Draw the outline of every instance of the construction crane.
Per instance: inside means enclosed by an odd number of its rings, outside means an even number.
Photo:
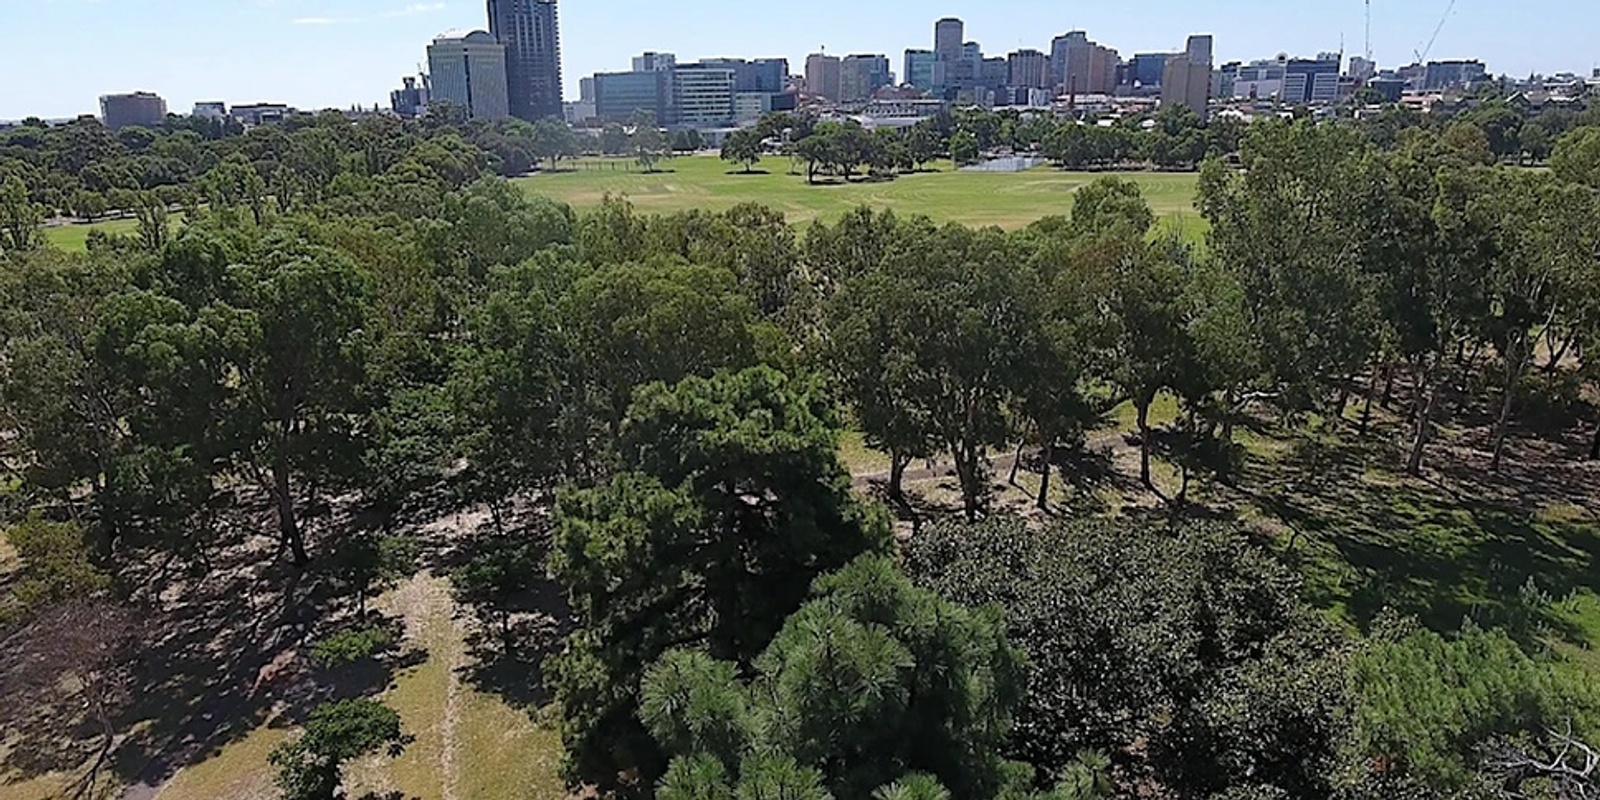
[[[1455,7],[1457,0],[1450,0],[1448,5],[1426,46],[1419,50],[1415,51],[1416,59],[1418,64],[1424,64],[1426,60]]]

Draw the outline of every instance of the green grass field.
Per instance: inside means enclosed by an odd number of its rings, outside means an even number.
[[[137,221],[133,219],[116,219],[93,223],[47,227],[43,231],[44,239],[56,248],[70,252],[85,252],[87,239],[90,231],[97,229],[109,234],[133,233],[137,228]]]
[[[1009,229],[1020,228],[1042,217],[1070,213],[1073,192],[1098,177],[1114,174],[1139,182],[1152,209],[1170,225],[1179,226],[1189,235],[1199,237],[1204,225],[1194,208],[1196,173],[1071,173],[1044,168],[1021,173],[955,172],[945,162],[940,171],[904,175],[892,181],[807,184],[802,176],[788,174],[792,163],[786,158],[766,158],[752,174],[740,174],[737,167],[709,154],[666,160],[658,172],[645,174],[629,160],[582,161],[571,169],[516,179],[526,191],[541,194],[582,209],[598,205],[607,194],[625,196],[639,211],[664,213],[696,209],[719,211],[750,201],[779,209],[794,223],[836,218],[861,205],[979,226],[995,225]]]
[[[1198,243],[1208,227],[1194,208],[1196,173],[1075,173],[1043,168],[1021,173],[956,172],[945,161],[938,171],[904,175],[892,181],[807,184],[802,176],[789,174],[789,159],[766,158],[752,174],[741,174],[737,167],[710,154],[669,159],[657,173],[642,173],[630,159],[583,160],[570,169],[515,179],[526,192],[544,195],[582,210],[598,205],[607,194],[625,197],[642,213],[667,213],[696,209],[723,211],[742,203],[757,202],[782,211],[792,223],[804,224],[816,219],[833,220],[862,205],[909,215],[925,215],[937,221],[1017,229],[1046,216],[1070,214],[1075,190],[1101,176],[1116,175],[1133,180],[1143,188],[1146,200],[1165,226]],[[90,230],[130,234],[138,227],[133,219],[120,219],[87,224],[49,227],[43,231],[47,242],[68,252],[84,252]]]

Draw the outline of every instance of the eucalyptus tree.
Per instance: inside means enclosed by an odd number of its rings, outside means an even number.
[[[363,423],[370,404],[365,389],[367,281],[347,255],[281,230],[257,243],[243,262],[229,267],[229,303],[244,313],[247,329],[237,352],[234,408],[238,440],[237,462],[267,490],[274,504],[281,541],[299,568],[311,562],[303,529],[303,510],[322,490],[343,488],[360,471],[365,444]]]
[[[43,218],[40,207],[31,198],[27,186],[19,176],[11,175],[0,180],[0,255],[10,251],[23,251],[35,248],[38,243],[38,230]]]
[[[1354,131],[1304,122],[1252,125],[1240,153],[1245,169],[1234,173],[1215,161],[1202,172],[1199,205],[1212,227],[1207,250],[1219,266],[1234,276],[1243,294],[1253,345],[1266,369],[1264,385],[1248,388],[1273,398],[1287,412],[1342,409],[1347,381],[1365,368],[1377,344],[1377,301],[1363,268],[1359,191],[1366,183],[1363,177],[1365,143]]]

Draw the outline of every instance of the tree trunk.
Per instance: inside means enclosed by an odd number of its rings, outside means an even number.
[[[1237,396],[1237,389],[1231,385],[1225,390],[1221,437],[1224,444],[1229,445],[1233,444],[1234,418],[1236,414]]]
[[[503,517],[498,499],[488,503],[492,522],[495,527],[496,534],[500,536],[504,536],[505,532]]]
[[[1155,487],[1152,480],[1150,464],[1151,456],[1151,435],[1148,420],[1148,416],[1150,405],[1150,401],[1136,401],[1137,415],[1137,424],[1140,437],[1141,481],[1146,488],[1154,491]]]
[[[1380,404],[1384,408],[1392,408],[1392,400],[1395,371],[1392,364],[1384,367],[1384,387]]]
[[[95,763],[78,785],[72,796],[73,800],[94,796],[94,791],[97,785],[99,773],[107,761],[116,742],[115,731],[103,701],[95,701],[96,717],[102,727],[102,740]]]
[[[906,469],[910,461],[910,457],[891,452],[891,466],[888,490],[889,497],[895,500],[903,502],[904,498],[903,482]]]
[[[282,543],[290,549],[294,565],[298,568],[304,568],[309,562],[304,540],[296,516],[288,467],[285,458],[279,457],[273,467],[274,492],[277,508],[278,521]]]
[[[1557,369],[1564,358],[1576,337],[1572,336],[1563,341],[1559,348],[1550,354],[1548,363],[1544,366],[1543,371],[1547,374],[1553,374]]]
[[[1597,423],[1596,429],[1592,441],[1588,460],[1593,461],[1600,460],[1600,423]]]
[[[1379,372],[1382,368],[1381,364],[1375,363],[1368,385],[1364,401],[1364,405],[1359,425],[1359,432],[1363,437],[1369,432],[1373,406],[1378,386]]]
[[[1054,442],[1047,440],[1044,445],[1041,454],[1040,486],[1036,503],[1039,510],[1049,511],[1049,491],[1050,481],[1053,464]]]
[[[1407,473],[1413,476],[1420,476],[1425,446],[1428,436],[1431,419],[1438,392],[1429,386],[1429,376],[1425,372],[1418,377],[1417,396],[1413,422],[1412,445],[1406,468]]]
[[[963,444],[953,448],[963,497],[965,516],[969,522],[976,522],[979,510],[980,488],[978,484],[978,475],[977,454],[974,449]]]
[[[1347,408],[1350,395],[1349,386],[1347,382],[1341,381],[1341,383],[1333,415],[1335,422],[1343,422],[1344,416]]]
[[[1017,483],[1017,478],[1024,449],[1024,445],[1019,444],[1009,475],[1008,482],[1011,486],[1020,488]]]
[[[1491,472],[1498,472],[1502,463],[1504,447],[1508,435],[1509,419],[1514,401],[1516,387],[1523,375],[1522,359],[1518,359],[1515,364],[1508,360],[1506,368],[1506,382],[1503,399],[1495,430],[1492,455],[1489,468]]]
[[[100,515],[96,545],[98,553],[103,563],[110,563],[120,533],[114,501],[115,474],[108,465],[110,461],[102,456],[101,463],[101,474],[92,481],[98,485],[95,490],[95,496]]]

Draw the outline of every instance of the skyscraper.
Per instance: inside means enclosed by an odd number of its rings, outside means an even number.
[[[399,116],[406,118],[416,118],[424,113],[429,101],[430,90],[427,75],[422,75],[420,83],[418,77],[412,76],[403,77],[403,87],[391,92],[391,109]]]
[[[784,92],[787,84],[788,70],[788,61],[782,58],[766,58],[751,60],[739,58],[710,58],[699,60],[702,66],[732,69],[735,73],[735,92],[762,93],[775,94]]]
[[[665,125],[677,121],[674,103],[673,71],[664,70],[644,71],[613,73],[599,73],[593,76],[596,117],[607,122],[627,123],[637,112],[644,111],[652,114],[658,124]]]
[[[1466,87],[1485,79],[1487,73],[1484,64],[1476,60],[1447,60],[1445,61],[1431,61],[1426,64],[1423,80],[1423,88],[1429,91],[1435,91],[1452,88]]]
[[[980,74],[979,85],[988,90],[998,92],[1009,84],[1009,63],[1007,58],[996,56],[982,59],[980,63]]]
[[[809,55],[806,60],[805,77],[806,90],[808,94],[835,102],[839,102],[841,89],[841,61],[838,57],[820,53]]]
[[[939,20],[935,26],[935,54],[940,62],[954,62],[961,58],[964,40],[964,24],[962,20],[955,18],[945,18]]]
[[[1096,44],[1090,51],[1090,62],[1087,87],[1089,92],[1104,94],[1112,94],[1118,84],[1117,73],[1122,60],[1115,49]]]
[[[851,102],[869,99],[877,90],[891,83],[891,75],[889,61],[886,56],[875,54],[857,54],[846,56],[841,63],[840,72],[840,92],[838,100],[842,102]]]
[[[679,64],[672,72],[674,105],[677,112],[676,123],[691,127],[725,127],[733,123],[736,72],[734,68],[705,63]]]
[[[1211,96],[1213,65],[1212,61],[1213,41],[1210,35],[1190,36],[1184,53],[1168,60],[1164,66],[1161,105],[1187,105],[1203,120],[1207,118],[1209,101]]]
[[[1008,82],[1011,87],[1032,88],[1046,88],[1049,84],[1049,57],[1036,49],[1022,49],[1008,55]]]
[[[934,87],[936,92],[942,93],[959,86],[971,87],[976,77],[973,68],[964,61],[964,22],[957,18],[950,17],[938,20],[935,25],[934,48],[935,60]]]
[[[442,35],[426,48],[431,86],[430,103],[444,101],[462,110],[472,119],[499,120],[509,116],[507,48],[488,33],[480,30],[458,37]]]
[[[1116,51],[1098,44],[1088,38],[1084,31],[1073,31],[1052,40],[1051,66],[1056,87],[1069,94],[1108,94],[1114,91],[1116,84],[1116,67],[1121,62]]]
[[[1132,79],[1143,88],[1159,87],[1162,81],[1166,63],[1177,55],[1169,53],[1142,53],[1134,55],[1131,61]]]
[[[632,58],[632,72],[671,71],[676,65],[676,56],[671,53],[663,53],[648,51]]]
[[[1186,52],[1190,62],[1196,64],[1204,64],[1209,67],[1213,62],[1214,39],[1212,35],[1191,35],[1186,42]]]
[[[1083,85],[1073,86],[1070,80],[1075,62],[1080,63],[1080,74],[1087,73],[1087,48],[1091,45],[1085,32],[1081,31],[1073,31],[1052,39],[1050,56],[1053,73],[1052,78],[1055,89],[1069,91],[1084,91]]]
[[[904,57],[904,69],[902,81],[924,91],[931,91],[935,85],[935,77],[937,60],[934,52],[929,50],[915,49],[906,49]]]
[[[1326,105],[1338,101],[1341,55],[1334,53],[1321,55],[1316,59],[1289,59],[1285,66],[1285,78],[1282,101],[1292,104],[1308,104]]]
[[[508,97],[512,116],[527,120],[562,116],[562,84],[557,0],[487,0],[491,34],[505,46]]]

